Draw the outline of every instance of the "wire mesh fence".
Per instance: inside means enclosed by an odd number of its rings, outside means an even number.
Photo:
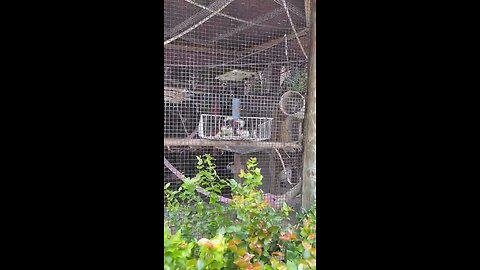
[[[220,177],[237,179],[239,171],[245,168],[247,158],[256,157],[263,174],[263,191],[277,196],[279,204],[285,201],[298,209],[301,200],[296,192],[290,192],[302,181],[302,129],[307,83],[307,58],[308,32],[305,13],[304,0],[215,0],[165,0],[164,5],[164,156],[177,170],[188,177],[196,174],[196,156],[209,153],[216,159],[217,171]],[[164,167],[164,183],[171,182],[172,189],[178,187],[182,181],[166,167]],[[230,197],[229,190],[222,190],[223,196]]]

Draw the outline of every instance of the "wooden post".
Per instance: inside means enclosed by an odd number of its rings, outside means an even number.
[[[268,167],[270,175],[270,180],[268,184],[269,186],[270,184],[270,188],[269,192],[273,194],[277,194],[278,192],[280,183],[277,178],[276,165],[276,153],[272,148],[271,150],[266,153],[268,153],[269,167]]]
[[[302,203],[303,208],[308,209],[312,204],[316,198],[316,0],[312,0],[310,11],[311,16],[310,21],[311,25],[310,32],[310,47],[309,60],[308,83],[306,111],[304,123],[304,142],[303,165]]]
[[[311,25],[311,11],[310,11],[312,4],[311,6],[311,1],[313,0],[306,0],[304,1],[305,9],[305,13],[306,25],[307,27]]]
[[[216,140],[198,139],[176,138],[164,138],[164,147],[170,147],[179,146],[188,147],[186,146],[195,147],[207,147],[228,148],[243,147],[258,148],[258,151],[263,150],[277,148],[277,149],[282,148],[287,150],[292,149],[301,149],[301,145],[296,142],[290,142],[284,143],[280,142],[258,141],[226,141]]]
[[[237,175],[239,175],[241,170],[244,169],[243,166],[242,159],[242,155],[240,154],[234,153],[234,162],[233,166],[234,168],[234,178],[237,182],[241,183],[241,178]]]

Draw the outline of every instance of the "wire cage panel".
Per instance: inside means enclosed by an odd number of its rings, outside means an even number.
[[[309,30],[307,26],[304,0],[279,0],[268,1],[247,0],[177,0],[164,2],[164,79],[163,83],[164,101],[164,158],[185,177],[193,177],[196,173],[196,157],[208,153],[214,157],[220,178],[241,180],[238,176],[240,170],[245,168],[247,158],[256,157],[263,177],[261,189],[278,197],[278,203],[285,202],[300,204],[298,196],[287,198],[287,194],[302,182],[303,152],[302,146],[307,83],[306,78],[308,63]],[[165,183],[172,183],[171,188],[177,188],[182,182],[180,178],[165,166],[163,178]],[[234,113],[234,98],[241,100],[238,116]],[[232,122],[229,116],[239,117],[243,124]],[[230,197],[230,189],[222,190],[222,196]]]

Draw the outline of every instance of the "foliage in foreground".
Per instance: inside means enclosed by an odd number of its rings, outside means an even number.
[[[240,175],[242,184],[232,179],[228,180],[220,179],[215,170],[211,155],[206,154],[202,157],[198,157],[197,167],[199,171],[195,177],[185,179],[184,183],[176,190],[169,189],[170,184],[166,184],[164,188],[165,200],[168,213],[164,227],[164,269],[279,269],[316,269],[316,211],[314,203],[312,209],[297,214],[298,224],[292,225],[288,223],[289,212],[294,211],[285,204],[278,212],[263,199],[262,191],[257,188],[262,182],[262,175],[255,158],[249,159],[247,163],[247,171],[242,171]],[[219,202],[219,196],[221,188],[230,187],[232,194],[232,198],[227,204]],[[195,190],[197,184],[212,193],[208,198],[202,198]],[[172,233],[172,228],[177,228],[176,232]]]

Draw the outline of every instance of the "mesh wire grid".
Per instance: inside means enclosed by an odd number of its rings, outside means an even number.
[[[284,194],[302,181],[302,127],[303,119],[292,114],[301,110],[304,103],[301,99],[306,91],[306,85],[297,74],[301,71],[305,72],[308,61],[303,51],[308,51],[308,30],[306,26],[304,0],[287,0],[288,15],[282,0],[165,0],[164,8],[164,157],[185,176],[194,176],[196,172],[196,156],[209,153],[214,157],[218,174],[223,178],[237,178],[240,169],[244,168],[249,157],[256,157],[264,177],[261,188],[266,192],[276,195]],[[171,183],[171,188],[177,188],[182,182],[168,168],[164,167],[164,183]],[[232,111],[233,99],[240,100],[238,120]],[[289,91],[296,91],[302,95],[292,95],[282,101],[282,96]],[[298,208],[301,200],[296,197],[292,206]],[[229,190],[224,189],[222,196],[230,197]]]

